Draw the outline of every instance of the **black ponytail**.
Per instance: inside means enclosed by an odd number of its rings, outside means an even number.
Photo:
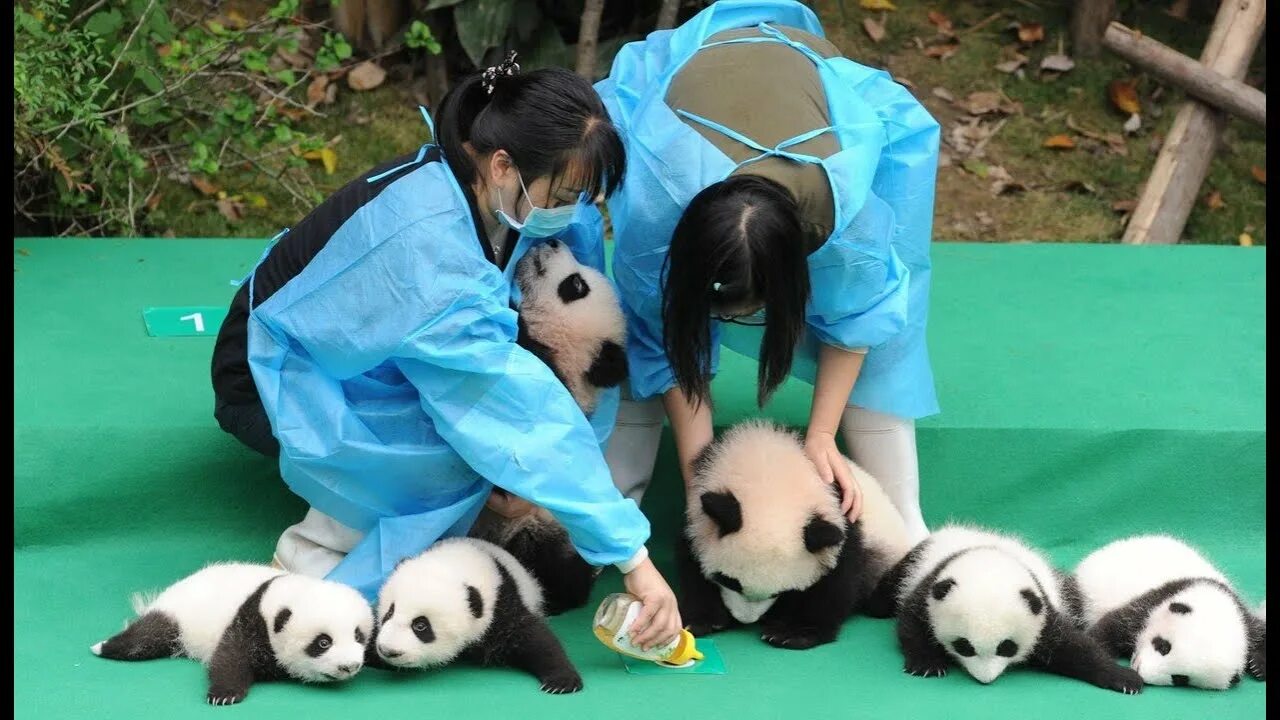
[[[476,153],[483,155],[502,149],[508,152],[527,183],[542,177],[558,178],[571,168],[579,174],[574,183],[592,199],[600,195],[611,196],[621,184],[625,171],[625,149],[596,91],[586,79],[562,68],[546,68],[525,73],[507,72],[514,63],[510,57],[505,63],[464,79],[446,95],[435,114],[438,142],[459,182],[469,186],[476,181],[477,168],[463,144],[469,142]]]

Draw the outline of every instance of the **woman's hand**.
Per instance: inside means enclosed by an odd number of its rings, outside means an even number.
[[[486,501],[486,506],[493,511],[506,518],[513,519],[521,517],[534,511],[536,506],[511,494],[499,489],[494,489]]]
[[[849,464],[838,450],[833,434],[829,432],[811,430],[805,438],[805,451],[818,470],[820,476],[825,482],[838,484],[841,491],[841,510],[851,523],[856,521],[861,513],[862,497],[860,487],[850,468]]]
[[[663,645],[675,640],[683,628],[675,595],[661,574],[647,557],[644,562],[623,576],[624,585],[628,593],[640,600],[642,608],[631,627],[631,641],[644,650]]]

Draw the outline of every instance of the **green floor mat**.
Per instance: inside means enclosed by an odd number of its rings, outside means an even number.
[[[301,518],[305,506],[281,483],[272,463],[251,454],[217,429],[208,374],[212,337],[151,337],[142,313],[148,308],[224,307],[265,244],[261,241],[205,240],[15,240],[14,245],[14,602],[15,716],[22,718],[186,718],[221,713],[254,718],[417,716],[432,718],[650,718],[654,717],[761,718],[796,716],[898,718],[1262,718],[1266,685],[1248,679],[1226,693],[1156,687],[1130,698],[1061,678],[1017,670],[984,687],[957,670],[941,680],[904,676],[891,622],[854,617],[834,644],[803,652],[771,649],[748,629],[716,636],[727,675],[632,676],[588,631],[594,605],[554,619],[553,624],[585,679],[586,691],[566,698],[543,696],[532,678],[510,671],[457,668],[426,674],[366,672],[342,687],[256,686],[244,704],[233,709],[206,707],[202,668],[184,659],[132,665],[95,659],[87,648],[123,627],[132,591],[161,587],[213,560],[266,561],[282,528]],[[1265,248],[937,244],[929,338],[944,413],[918,424],[923,503],[931,526],[952,519],[987,524],[1026,536],[1068,566],[1102,543],[1127,533],[1176,532],[1205,549],[1255,605],[1265,594]],[[644,504],[654,526],[653,556],[666,572],[682,505],[671,442],[665,438],[653,487]],[[753,363],[728,353],[715,386],[720,424],[755,415]],[[791,382],[764,412],[790,424],[803,424],[812,388]],[[611,570],[597,588],[597,599],[621,586]]]

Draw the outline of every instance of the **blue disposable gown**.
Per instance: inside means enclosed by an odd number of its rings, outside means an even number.
[[[870,348],[850,400],[855,405],[908,418],[920,418],[938,411],[925,340],[930,278],[929,254],[940,128],[920,103],[888,74],[842,58],[824,59],[798,43],[787,42],[815,62],[827,96],[833,127],[813,132],[835,132],[842,150],[825,159],[790,154],[784,142],[775,148],[756,148],[766,154],[822,164],[830,180],[836,209],[833,235],[808,258],[812,294],[806,310],[807,332],[796,353],[792,374],[810,383],[815,381],[817,352],[821,343],[847,349]],[[812,11],[797,2],[722,0],[711,5],[677,29],[652,33],[644,40],[625,45],[615,59],[610,76],[596,86],[627,147],[628,167],[623,189],[608,202],[616,241],[613,270],[629,324],[628,354],[632,396],[643,400],[674,387],[674,376],[663,346],[662,271],[674,227],[690,200],[705,187],[726,177],[738,166],[664,103],[672,77],[716,32],[757,26],[770,36],[738,42],[786,42],[786,37],[763,24],[787,26],[824,36]],[[763,328],[712,322],[712,373],[718,365],[720,344],[757,359]],[[713,118],[702,123],[734,137],[733,118]],[[740,88],[770,103],[769,87]]]
[[[587,561],[600,566],[630,561],[648,539],[649,525],[635,503],[616,491],[600,450],[615,421],[618,391],[607,394],[590,422],[545,363],[516,344],[517,318],[511,306],[515,262],[538,240],[521,237],[505,273],[485,258],[466,198],[444,162],[429,162],[398,179],[347,220],[304,270],[253,310],[249,327],[249,359],[253,376],[281,448],[280,470],[289,487],[320,511],[367,536],[329,576],[373,596],[398,560],[417,554],[441,537],[466,534],[494,485],[546,508],[566,527],[575,546]],[[603,219],[594,206],[582,203],[572,225],[559,236],[582,262],[603,269]]]

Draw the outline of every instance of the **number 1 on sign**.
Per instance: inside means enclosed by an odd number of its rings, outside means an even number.
[[[198,333],[203,333],[205,329],[203,314],[199,312],[197,312],[178,318],[182,321],[186,321],[190,320],[194,322],[195,330]]]

